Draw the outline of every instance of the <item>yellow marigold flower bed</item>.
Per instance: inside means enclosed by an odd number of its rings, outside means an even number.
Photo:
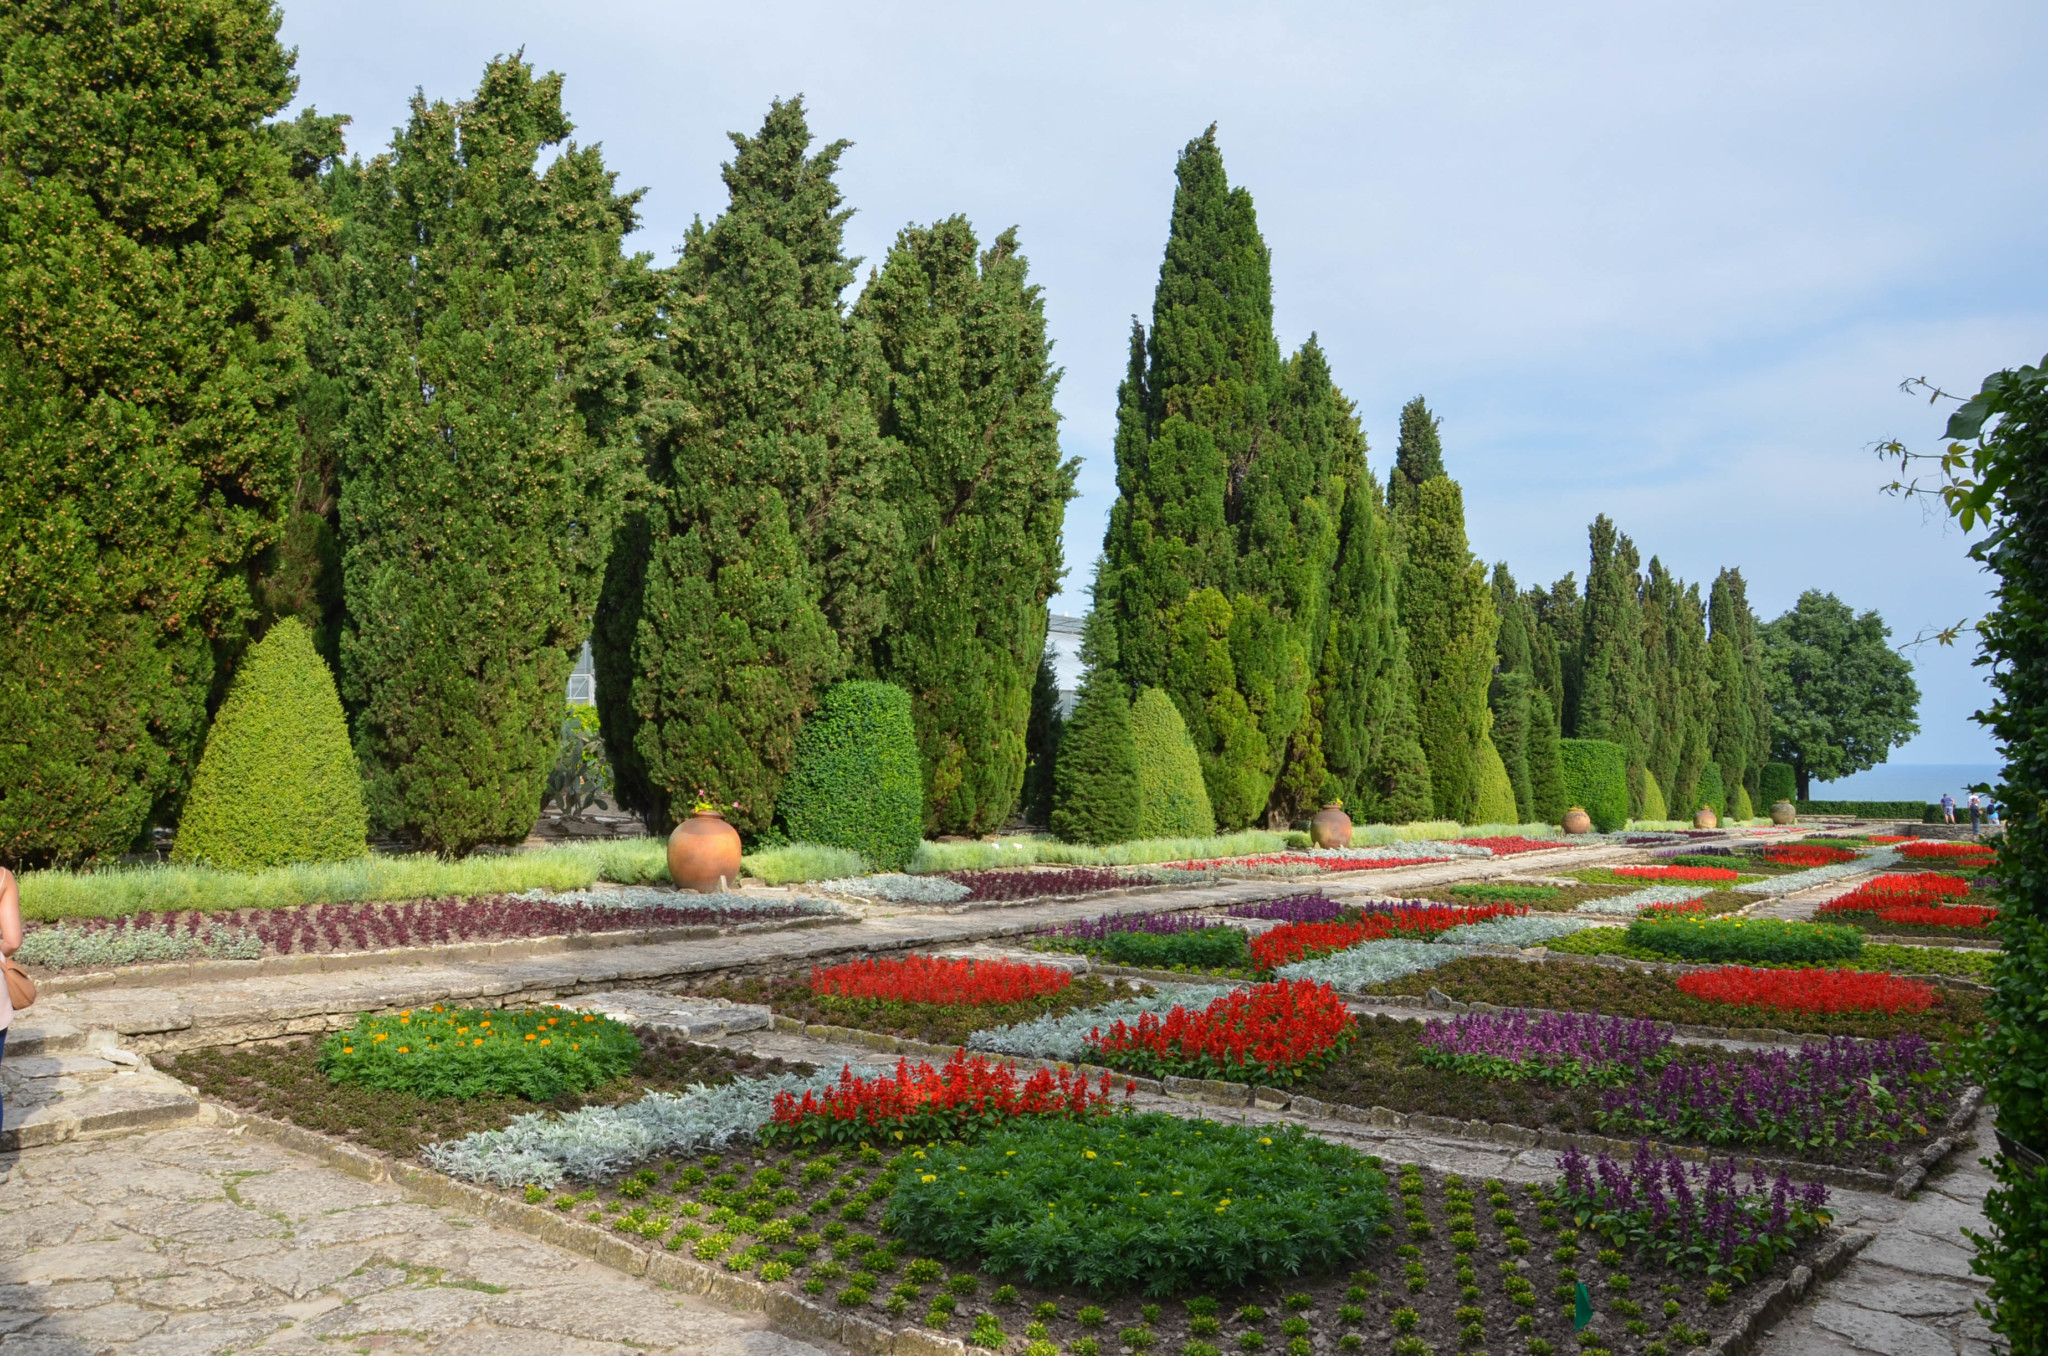
[[[354,1027],[328,1037],[321,1046],[320,1068],[333,1082],[403,1092],[423,1097],[464,1099],[509,1094],[540,1102],[592,1088],[629,1074],[639,1054],[639,1043],[630,1028],[608,1018],[554,1006],[518,1011],[435,1007],[359,1018]]]

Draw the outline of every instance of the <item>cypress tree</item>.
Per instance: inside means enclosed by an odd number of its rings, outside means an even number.
[[[293,247],[318,231],[280,141],[262,125],[293,98],[292,56],[277,42],[278,11],[265,0],[166,0],[140,7],[20,0],[0,8],[0,371],[0,528],[12,546],[0,593],[0,860],[24,867],[118,855],[173,808],[194,769],[223,663],[239,652],[255,609],[248,579],[276,540],[299,448],[289,405],[304,368],[298,318],[287,289]]]
[[[1533,588],[1526,595],[1531,622],[1532,660],[1537,684],[1547,693],[1562,735],[1569,736],[1575,728],[1581,683],[1580,659],[1584,622],[1584,607],[1574,575],[1569,572],[1549,589]]]
[[[373,826],[447,852],[523,839],[533,826],[559,745],[562,692],[591,620],[632,457],[624,387],[640,354],[633,333],[644,328],[619,242],[634,226],[637,194],[619,195],[597,149],[569,143],[559,74],[539,77],[518,57],[492,61],[474,98],[455,106],[418,96],[390,151],[365,168],[350,244],[345,367],[351,382],[340,472],[346,621],[340,643],[344,687]],[[543,150],[563,148],[542,173],[536,171]]]
[[[735,823],[747,835],[767,830],[801,722],[828,683],[870,650],[886,621],[901,530],[885,477],[891,451],[878,432],[866,389],[878,357],[847,324],[839,300],[854,271],[842,248],[846,211],[834,178],[844,141],[813,150],[800,99],[774,102],[757,136],[732,135],[736,156],[722,169],[731,205],[714,224],[693,223],[664,290],[667,323],[646,432],[650,486],[643,517],[627,522],[612,551],[603,604],[611,619],[593,637],[607,745],[618,765],[621,792],[657,824],[677,815],[701,789],[720,802],[736,802]]]
[[[1401,618],[1409,638],[1421,745],[1428,762],[1436,815],[1469,823],[1477,810],[1479,746],[1488,733],[1487,692],[1493,668],[1497,623],[1484,567],[1472,558],[1466,540],[1461,492],[1449,477],[1439,476],[1421,485],[1407,536],[1407,557],[1401,573]]]
[[[1061,530],[1078,463],[1061,461],[1054,399],[1059,373],[1052,367],[1040,289],[1031,284],[1012,229],[983,253],[967,220],[956,216],[928,228],[906,227],[853,312],[877,341],[887,379],[877,405],[881,432],[898,443],[890,497],[902,516],[904,539],[890,626],[873,644],[873,669],[911,692],[925,779],[926,832],[978,834],[997,827],[1015,807],[1025,772],[1034,658],[1043,651],[1048,601],[1063,574]]]
[[[1528,752],[1533,822],[1558,824],[1569,807],[1564,782],[1558,728],[1547,691],[1539,686],[1531,692]]]
[[[1335,445],[1329,463],[1337,529],[1329,592],[1328,619],[1319,663],[1318,694],[1322,702],[1322,752],[1337,792],[1361,821],[1408,822],[1429,817],[1433,803],[1413,710],[1413,681],[1406,664],[1406,640],[1398,615],[1398,564],[1380,488],[1366,464],[1366,441],[1351,405],[1332,389],[1330,424]]]
[[[1715,686],[1710,755],[1722,768],[1724,784],[1741,783],[1755,801],[1761,794],[1761,776],[1770,754],[1771,710],[1762,672],[1762,642],[1758,624],[1746,601],[1746,585],[1738,569],[1723,569],[1710,589],[1708,608],[1712,639],[1709,644],[1709,663]]]
[[[1519,822],[1532,822],[1535,814],[1530,767],[1530,727],[1533,686],[1527,670],[1514,670],[1496,674],[1489,689],[1489,705],[1493,718],[1491,738],[1504,766],[1515,800]]]
[[[1646,767],[1653,710],[1644,647],[1640,599],[1639,558],[1634,544],[1601,514],[1589,530],[1591,553],[1580,641],[1580,685],[1573,738],[1613,741],[1622,746],[1628,771],[1630,814],[1639,816],[1642,804],[1642,771]]]
[[[1041,825],[1049,824],[1057,754],[1063,726],[1056,672],[1053,666],[1050,647],[1044,647],[1041,652],[1033,683],[1030,712],[1025,739],[1027,759],[1022,797],[1024,815],[1030,823]]]
[[[1126,687],[1161,686],[1180,709],[1202,757],[1212,802],[1222,827],[1242,827],[1265,812],[1291,736],[1300,726],[1315,657],[1336,529],[1326,484],[1335,440],[1305,441],[1304,424],[1328,424],[1327,372],[1313,346],[1283,365],[1272,327],[1270,260],[1248,192],[1229,187],[1212,128],[1187,146],[1180,158],[1170,232],[1157,288],[1150,334],[1134,324],[1129,371],[1119,391],[1118,498],[1112,509],[1097,599],[1118,635],[1119,673]],[[1219,646],[1229,654],[1227,670],[1217,662]]]
[[[1417,514],[1421,488],[1428,480],[1447,475],[1442,458],[1439,419],[1429,411],[1423,397],[1419,395],[1405,405],[1401,411],[1395,465],[1388,484],[1388,506],[1397,541],[1405,550],[1405,537]]]

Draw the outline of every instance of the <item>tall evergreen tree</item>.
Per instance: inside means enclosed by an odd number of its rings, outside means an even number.
[[[1366,442],[1347,403],[1343,449],[1333,460],[1339,530],[1330,590],[1329,618],[1319,670],[1323,712],[1323,753],[1339,793],[1360,820],[1397,823],[1425,819],[1434,811],[1427,764],[1419,741],[1407,647],[1398,612],[1398,567],[1380,489],[1365,463]]]
[[[1712,718],[1713,682],[1708,663],[1705,613],[1697,588],[1675,578],[1653,556],[1642,590],[1641,603],[1652,712],[1646,767],[1664,791],[1669,810],[1675,814],[1691,809]]]
[[[1422,484],[1407,535],[1407,557],[1401,573],[1401,621],[1409,637],[1422,749],[1428,761],[1436,814],[1469,823],[1478,808],[1478,750],[1492,723],[1486,697],[1493,668],[1497,621],[1484,567],[1472,557],[1467,544],[1461,494],[1456,483],[1443,475]]]
[[[1097,602],[1118,634],[1119,672],[1126,687],[1161,686],[1179,707],[1200,752],[1218,821],[1239,828],[1265,813],[1288,746],[1306,707],[1337,531],[1327,484],[1336,440],[1306,441],[1303,425],[1327,425],[1326,371],[1313,348],[1283,365],[1272,327],[1270,262],[1249,193],[1229,187],[1212,127],[1180,156],[1171,226],[1148,333],[1134,325],[1129,372],[1119,391],[1118,489],[1106,538]]]
[[[1042,650],[1035,673],[1025,740],[1027,759],[1021,806],[1028,821],[1038,825],[1048,825],[1054,789],[1054,777],[1059,745],[1064,724],[1051,649],[1049,645]]]
[[[801,100],[774,102],[757,136],[733,135],[736,155],[722,170],[731,205],[714,224],[693,223],[665,288],[667,332],[656,357],[661,379],[644,434],[651,486],[645,511],[618,535],[606,584],[606,622],[594,636],[607,747],[619,765],[621,791],[656,822],[675,816],[700,789],[727,803],[744,834],[768,828],[801,722],[831,680],[870,650],[887,620],[902,529],[887,484],[889,448],[878,431],[867,388],[877,357],[847,323],[839,302],[855,266],[842,250],[846,211],[834,177],[844,141],[813,150]]]
[[[1529,607],[1504,561],[1495,565],[1492,581],[1494,604],[1499,623],[1496,650],[1497,671],[1489,690],[1489,706],[1494,719],[1491,737],[1506,769],[1521,822],[1529,822],[1534,814],[1528,752],[1531,695],[1535,688],[1534,647]]]
[[[538,815],[547,775],[558,755],[562,692],[589,627],[632,460],[627,387],[643,354],[646,289],[629,281],[619,242],[634,227],[638,193],[619,194],[597,148],[569,144],[559,74],[540,76],[518,56],[491,62],[474,97],[455,106],[418,97],[391,150],[366,167],[350,247],[344,362],[351,384],[340,470],[346,622],[341,637],[342,677],[373,826],[448,852],[525,838]],[[536,170],[545,149],[563,147],[543,173]]]
[[[1558,824],[1569,807],[1563,778],[1562,757],[1557,724],[1547,690],[1537,686],[1530,694],[1530,721],[1527,745],[1533,822]]]
[[[1569,572],[1547,590],[1536,586],[1525,594],[1531,626],[1532,665],[1536,683],[1546,693],[1563,737],[1571,737],[1575,731],[1581,674],[1580,666],[1584,611],[1575,576]]]
[[[1647,764],[1653,708],[1644,647],[1640,600],[1640,558],[1633,543],[1601,514],[1589,529],[1591,551],[1580,643],[1580,686],[1573,737],[1606,740],[1620,744],[1625,751],[1630,790],[1630,815],[1641,813],[1643,792],[1642,776]]]
[[[1405,536],[1417,513],[1421,488],[1427,481],[1447,474],[1442,457],[1439,419],[1428,410],[1424,398],[1418,395],[1405,405],[1401,411],[1395,464],[1388,483],[1388,507],[1398,545],[1405,549]]]
[[[1710,740],[1712,757],[1722,768],[1725,784],[1731,788],[1739,781],[1755,797],[1761,794],[1761,771],[1771,756],[1771,706],[1763,671],[1763,643],[1759,625],[1746,600],[1746,586],[1739,569],[1724,569],[1718,574],[1710,591],[1708,609],[1712,635],[1709,663],[1715,680],[1715,701]]]
[[[1052,365],[1040,289],[1030,283],[1014,231],[1007,231],[983,254],[967,220],[955,216],[929,228],[905,228],[853,312],[878,343],[887,378],[878,405],[881,433],[899,444],[889,495],[901,516],[905,541],[892,604],[893,624],[874,639],[872,669],[910,692],[924,769],[926,832],[979,834],[999,826],[1015,806],[1024,779],[1034,661],[1043,652],[1048,601],[1063,575],[1061,529],[1078,462],[1062,462],[1053,399],[1059,375]]]
[[[0,528],[11,547],[0,590],[0,862],[35,866],[118,855],[176,804],[196,764],[208,711],[255,612],[249,578],[277,537],[299,449],[289,406],[304,360],[288,283],[293,247],[317,232],[282,145],[262,124],[293,98],[292,56],[277,41],[279,13],[267,0],[166,0],[127,6],[17,0],[0,8],[0,411]]]
[[[1117,638],[1098,603],[1084,625],[1082,655],[1086,669],[1072,717],[1063,729],[1055,768],[1050,824],[1053,833],[1064,841],[1105,844],[1136,838],[1143,817],[1143,796],[1129,699],[1115,670]]]

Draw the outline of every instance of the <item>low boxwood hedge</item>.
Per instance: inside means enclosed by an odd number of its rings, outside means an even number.
[[[885,1221],[908,1246],[953,1262],[1018,1276],[1042,1287],[1162,1296],[1198,1287],[1232,1290],[1263,1280],[1283,1280],[1335,1270],[1366,1252],[1389,1213],[1387,1178],[1361,1154],[1288,1127],[1240,1127],[1149,1113],[1030,1124],[989,1135],[976,1145],[937,1147],[908,1156]]]
[[[1625,829],[1629,813],[1629,795],[1626,776],[1626,754],[1621,745],[1610,741],[1586,739],[1566,739],[1558,741],[1567,801],[1585,810],[1597,830],[1604,833]]]
[[[1857,956],[1863,947],[1862,934],[1852,927],[1778,919],[1703,917],[1696,915],[1636,918],[1628,927],[1629,943],[1668,957],[1701,962],[1801,962],[1837,960]]]

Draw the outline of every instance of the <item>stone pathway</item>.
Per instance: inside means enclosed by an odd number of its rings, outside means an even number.
[[[766,1330],[764,1316],[735,1314],[463,1215],[407,1201],[394,1187],[366,1183],[273,1145],[207,1124],[37,1150],[20,1159],[0,1197],[0,1352],[13,1356],[207,1356],[217,1353],[389,1353],[393,1356],[620,1356],[650,1352],[718,1356],[819,1356],[818,1348]]]

